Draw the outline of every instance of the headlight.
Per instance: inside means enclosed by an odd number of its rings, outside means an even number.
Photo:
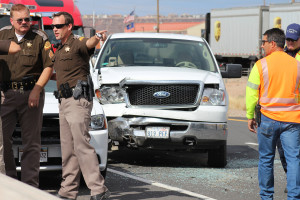
[[[125,90],[118,86],[104,86],[99,89],[99,94],[97,94],[97,96],[101,104],[110,104],[125,103],[125,97],[124,99],[125,94]]]
[[[205,88],[203,92],[203,95],[201,101],[201,105],[212,105],[214,106],[225,105],[225,92],[222,90],[215,89],[211,88]]]
[[[101,114],[97,115],[95,115],[91,116],[91,129],[94,130],[102,130],[107,128],[105,115]]]

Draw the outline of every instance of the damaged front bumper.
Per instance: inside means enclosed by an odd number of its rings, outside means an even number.
[[[115,144],[121,143],[133,148],[143,147],[150,148],[186,149],[188,148],[201,149],[205,149],[218,148],[218,144],[223,144],[222,142],[227,141],[227,123],[225,122],[216,123],[206,122],[196,122],[173,120],[163,119],[159,118],[141,117],[133,117],[127,118],[123,117],[119,117],[108,121],[109,133],[110,138],[113,141],[117,141]],[[145,131],[148,126],[166,127],[170,127],[169,137],[167,139],[155,138],[147,138],[146,131]]]

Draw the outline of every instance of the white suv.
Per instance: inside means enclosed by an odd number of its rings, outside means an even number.
[[[142,148],[167,150],[171,149],[182,150],[204,150],[208,152],[208,165],[215,167],[225,167],[227,162],[226,153],[228,97],[222,77],[231,78],[241,78],[241,65],[231,64],[226,66],[226,71],[220,72],[217,62],[207,42],[203,38],[184,35],[156,33],[120,33],[110,35],[100,51],[95,63],[90,63],[95,84],[99,89],[96,93],[108,119],[109,136],[114,146],[126,146],[130,148]]]

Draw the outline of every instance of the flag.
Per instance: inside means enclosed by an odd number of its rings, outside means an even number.
[[[133,28],[134,28],[134,22],[131,23],[126,26],[127,30],[129,30]]]
[[[134,21],[134,11],[136,10],[133,10],[129,15],[125,17],[123,23],[126,24],[132,21]]]

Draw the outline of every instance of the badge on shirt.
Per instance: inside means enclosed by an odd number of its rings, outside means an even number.
[[[44,48],[46,51],[50,49],[51,47],[51,43],[48,41],[47,40],[44,46]]]
[[[68,47],[65,47],[65,52],[69,52],[70,51],[70,47],[66,46]]]
[[[31,48],[32,47],[32,43],[30,42],[28,42],[27,45],[28,48]]]

